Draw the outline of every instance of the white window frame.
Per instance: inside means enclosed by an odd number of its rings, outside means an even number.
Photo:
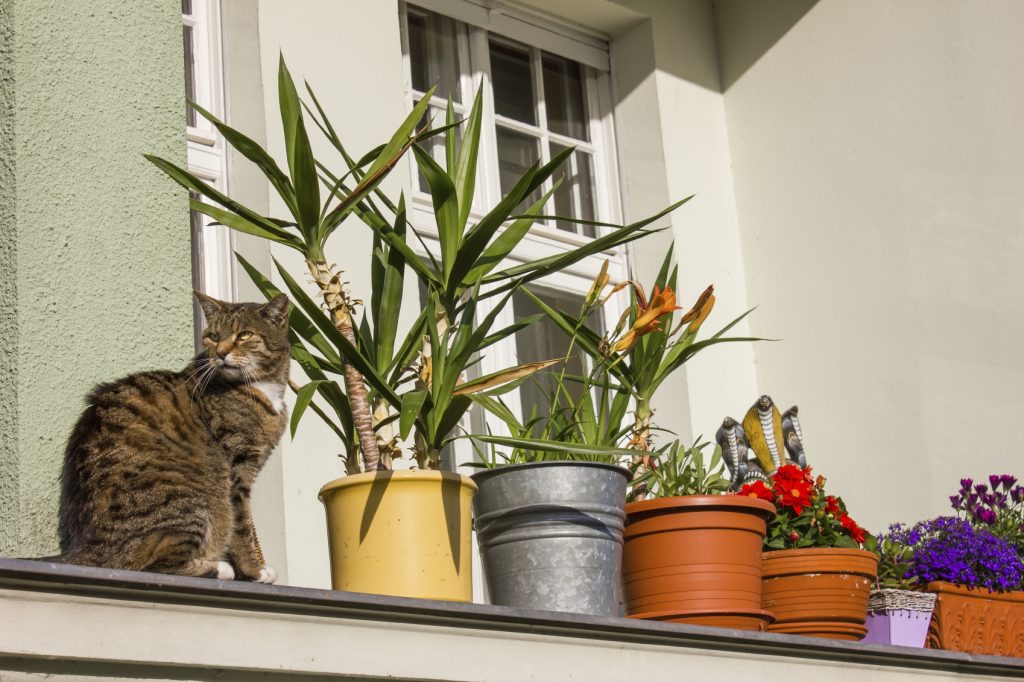
[[[220,0],[192,0],[192,15],[182,15],[183,26],[190,26],[193,32],[192,47],[193,53],[195,101],[223,121],[225,108]],[[233,251],[234,247],[233,236],[227,227],[211,224],[213,220],[203,215],[201,232],[193,242],[193,268],[196,288],[220,300],[233,301],[236,293]],[[227,192],[227,157],[224,140],[206,119],[197,114],[195,124],[186,126],[188,170],[221,191]],[[200,319],[197,312],[196,325],[198,335]]]
[[[571,145],[592,155],[596,221],[619,223],[622,218],[621,194],[615,147],[607,38],[591,33],[585,34],[551,19],[492,1],[490,10],[475,0],[415,0],[409,4],[464,22],[457,32],[460,67],[459,82],[461,102],[452,104],[457,116],[467,114],[478,83],[484,87],[481,139],[476,182],[477,196],[469,220],[476,221],[500,200],[496,122],[508,129],[525,132],[541,142],[541,162],[549,161],[548,141]],[[591,141],[587,144],[547,130],[539,55],[542,50],[580,62],[584,78]],[[511,41],[530,48],[535,94],[540,105],[537,126],[496,115],[490,95],[489,40],[493,37],[502,42]],[[533,286],[569,292],[584,297],[605,261],[609,260],[609,274],[613,283],[630,278],[628,246],[624,245],[587,258],[569,268],[533,282]],[[556,254],[588,243],[590,238],[558,229],[553,225],[536,225],[502,265],[506,267]],[[423,257],[428,249],[438,258],[439,242],[430,195],[419,189],[416,165],[411,161],[411,223],[422,236],[427,248],[415,242],[414,249]],[[518,364],[514,337],[491,346],[473,371],[482,375]],[[399,6],[406,102],[408,108],[423,94],[413,89],[407,23],[408,7],[403,1]],[[495,434],[510,435],[502,420],[474,411],[464,428],[479,433],[486,429]],[[462,440],[456,442],[453,463],[457,468],[476,459],[471,445]],[[613,324],[625,309],[625,297],[613,297],[605,307],[605,322]],[[515,323],[513,305],[506,305],[495,320],[496,329]],[[481,300],[477,314],[484,317],[497,305],[499,296]],[[508,400],[509,408],[522,420],[521,400]],[[431,105],[444,111],[448,100],[434,96]]]

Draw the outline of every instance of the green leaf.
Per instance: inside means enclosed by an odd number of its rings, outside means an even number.
[[[467,122],[455,164],[453,178],[456,194],[459,200],[459,206],[458,225],[460,234],[464,231],[472,206],[472,201],[475,189],[475,180],[482,119],[482,88],[478,88]]]
[[[290,247],[302,252],[303,245],[300,239],[282,230],[272,231],[262,226],[252,222],[235,213],[221,209],[196,199],[190,199],[189,204],[191,209],[207,215],[217,222],[237,231],[270,240]]]
[[[300,241],[282,229],[280,225],[228,197],[194,175],[170,162],[152,155],[142,155],[163,171],[173,180],[187,189],[192,190],[221,205],[267,231],[284,239],[290,238],[296,242]]]
[[[296,219],[299,217],[295,201],[294,190],[288,177],[281,169],[267,151],[256,142],[242,133],[232,128],[195,102],[189,102],[193,109],[215,126],[228,143],[233,148],[255,164],[265,175]]]
[[[323,244],[322,240],[323,236],[320,221],[320,208],[319,177],[317,173],[312,151],[303,120],[300,116],[297,122],[294,138],[294,165],[292,169],[292,176],[298,210],[297,222],[308,243],[317,247],[314,255],[318,255]]]
[[[290,427],[291,438],[294,438],[299,421],[301,417],[310,403],[319,386],[325,382],[321,380],[317,380],[308,383],[300,388],[297,394],[295,406],[291,416]]]
[[[427,391],[414,391],[403,394],[401,401],[400,435],[403,440],[407,438],[428,396]]]
[[[296,140],[298,133],[298,127],[301,116],[301,107],[294,82],[287,67],[282,52],[279,56],[278,88],[279,104],[288,163],[293,181],[296,175]]]
[[[430,155],[418,145],[414,145],[413,151],[420,170],[426,179],[430,190],[441,251],[442,274],[446,281],[455,261],[460,242],[460,231],[458,223],[458,199],[451,179]]]

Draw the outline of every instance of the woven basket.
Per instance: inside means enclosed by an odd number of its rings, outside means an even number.
[[[937,595],[931,593],[894,589],[882,589],[880,590],[872,590],[869,597],[868,609],[869,613],[880,613],[899,610],[929,613],[933,611]]]

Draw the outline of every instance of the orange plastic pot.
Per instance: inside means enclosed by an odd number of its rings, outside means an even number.
[[[764,552],[762,606],[775,614],[775,621],[767,627],[769,631],[817,637],[848,640],[861,640],[865,635],[869,592],[877,573],[877,556],[869,551],[857,549],[822,548],[806,548]]]
[[[626,505],[627,523],[624,535],[623,574],[627,616],[635,618],[763,631],[773,616],[761,606],[761,556],[767,521],[776,514],[774,506],[766,501],[733,495],[660,498]]]
[[[1024,591],[998,593],[985,589],[960,587],[944,582],[928,583],[927,590],[936,594],[937,598],[926,642],[926,648],[942,649],[970,653],[1018,657],[1024,657]]]

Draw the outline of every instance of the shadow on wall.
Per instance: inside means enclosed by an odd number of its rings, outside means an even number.
[[[720,92],[725,92],[817,4],[819,0],[773,0],[769,3],[762,0],[712,0],[721,77]]]
[[[617,21],[598,27],[612,35],[612,57],[615,64],[617,94],[621,98],[628,96],[657,69],[680,79],[718,93],[724,92],[795,26],[820,0],[675,0],[669,3],[658,0],[615,0],[611,2],[596,2],[595,6],[614,7]]]

